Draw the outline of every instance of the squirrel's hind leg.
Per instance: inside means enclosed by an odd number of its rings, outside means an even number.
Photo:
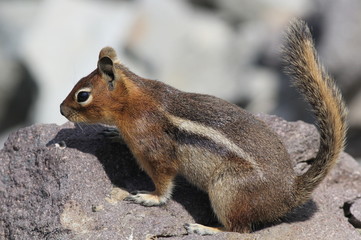
[[[185,224],[184,226],[189,234],[195,233],[201,235],[212,235],[217,233],[225,231],[220,227],[210,227],[199,224]]]
[[[208,188],[208,193],[212,208],[220,223],[224,226],[221,230],[226,231],[244,233],[250,233],[252,230],[252,223],[255,218],[256,213],[253,196],[250,193],[249,184],[253,184],[248,181],[240,181],[240,176],[244,179],[252,179],[251,175],[255,174],[251,171],[245,170],[238,166],[225,166],[220,168],[215,172]],[[257,177],[254,177],[254,181],[256,182]]]

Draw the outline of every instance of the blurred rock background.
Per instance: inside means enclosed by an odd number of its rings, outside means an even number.
[[[118,52],[121,61],[133,71],[142,76],[163,81],[184,91],[212,94],[238,104],[251,111],[276,114],[288,120],[304,120],[312,123],[312,118],[299,94],[289,86],[289,80],[281,73],[280,50],[282,35],[290,19],[297,16],[306,20],[311,27],[321,59],[328,70],[336,79],[344,95],[350,110],[350,127],[347,153],[351,153],[355,158],[361,158],[361,68],[361,1],[357,0],[156,0],[22,0],[16,1],[0,0],[0,135],[3,143],[10,130],[35,123],[63,123],[67,120],[59,114],[59,105],[77,81],[95,68],[99,51],[103,46],[113,46]]]

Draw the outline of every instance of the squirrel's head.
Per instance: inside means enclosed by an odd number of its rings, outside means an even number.
[[[128,99],[130,90],[136,88],[131,78],[136,78],[137,76],[125,68],[118,59],[114,49],[110,47],[105,47],[100,51],[97,69],[79,81],[72,90],[60,106],[60,110],[61,114],[71,121],[78,122],[114,124],[118,116],[126,106]]]

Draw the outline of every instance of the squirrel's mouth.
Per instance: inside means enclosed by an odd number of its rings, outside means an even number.
[[[60,113],[70,121],[75,122],[82,122],[77,113],[69,107],[66,106],[62,103],[60,106]]]

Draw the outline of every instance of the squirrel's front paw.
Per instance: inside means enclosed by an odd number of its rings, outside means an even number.
[[[125,144],[124,140],[121,135],[118,129],[110,127],[109,127],[100,132],[99,134],[108,139],[112,142],[123,144]]]
[[[144,206],[158,206],[163,204],[166,203],[167,199],[168,198],[163,198],[159,196],[149,192],[142,191],[140,192],[135,193],[137,194],[132,194],[125,198],[124,200],[127,201],[131,201]]]

